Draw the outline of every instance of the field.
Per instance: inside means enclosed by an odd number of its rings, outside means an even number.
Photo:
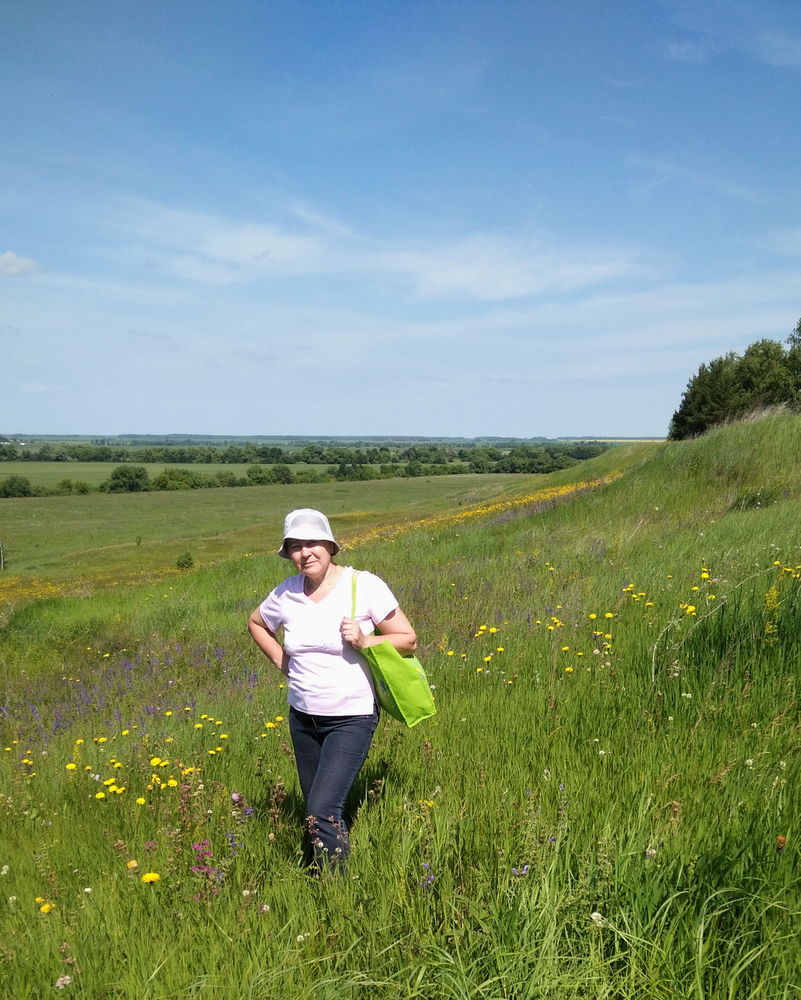
[[[801,991],[799,836],[801,598],[801,464],[795,457],[801,417],[772,417],[725,427],[693,442],[624,446],[554,476],[386,481],[149,495],[71,497],[0,501],[1,531],[12,561],[2,642],[0,805],[0,996],[46,996],[56,987],[79,997],[147,999],[185,997],[434,1000],[687,1000],[791,1000]],[[274,555],[284,511],[310,503],[328,511],[347,546],[342,559],[387,578],[415,626],[440,712],[412,731],[384,719],[353,797],[352,856],[347,878],[311,880],[299,866],[303,815],[288,738],[283,680],[258,654],[243,631],[248,613],[287,569]],[[174,556],[192,551],[197,568],[180,574]]]
[[[113,471],[121,463],[115,462],[59,462],[7,461],[0,463],[0,480],[12,475],[24,476],[36,487],[55,487],[60,481],[68,479],[74,482],[85,482],[91,487],[97,487],[108,479]],[[213,476],[220,472],[225,473],[232,473],[239,478],[247,477],[248,464],[207,463],[194,465],[177,466],[160,463],[133,463],[143,465],[151,479],[163,472],[178,467],[186,468],[205,476]],[[294,468],[308,468],[308,466],[298,466]]]

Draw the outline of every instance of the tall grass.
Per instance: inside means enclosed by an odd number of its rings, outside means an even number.
[[[61,975],[72,977],[64,991],[86,997],[499,998],[710,998],[794,998],[801,987],[798,668],[801,640],[798,466],[791,459],[800,421],[786,417],[730,427],[697,441],[620,454],[623,475],[608,485],[541,509],[519,505],[370,541],[342,555],[387,577],[418,629],[440,712],[411,732],[384,720],[353,796],[353,852],[347,878],[311,881],[299,866],[303,815],[286,728],[285,690],[244,638],[244,618],[282,572],[275,559],[254,557],[191,573],[160,586],[31,604],[5,626],[0,872],[1,994],[12,997],[47,995]],[[605,454],[590,475],[613,473]],[[755,493],[775,498],[764,505],[740,499]]]

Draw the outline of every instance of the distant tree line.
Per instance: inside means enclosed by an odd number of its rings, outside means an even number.
[[[114,468],[108,479],[94,489],[103,492],[123,492],[164,491],[277,484],[312,483],[475,473],[546,473],[565,468],[602,453],[610,446],[601,442],[567,444],[523,445],[506,450],[490,446],[454,449],[436,445],[418,445],[405,448],[394,454],[381,455],[382,449],[375,449],[385,461],[371,461],[370,449],[326,448],[311,446],[293,454],[286,454],[279,448],[272,449],[271,459],[278,452],[292,461],[293,467],[285,461],[252,463],[243,477],[232,471],[204,472],[198,469],[170,466],[151,478],[144,464],[127,461]],[[65,478],[52,487],[35,487],[26,476],[16,474],[0,481],[0,497],[15,497],[80,494],[92,492],[93,488],[86,483]]]
[[[674,413],[670,425],[668,438],[678,440],[693,437],[720,423],[741,417],[758,409],[783,405],[794,410],[801,410],[801,319],[787,339],[787,347],[775,340],[763,339],[748,346],[741,356],[733,351],[702,365],[688,383],[679,407]]]
[[[487,461],[497,462],[512,454],[520,461],[538,459],[554,468],[553,463],[563,461],[565,456],[580,459],[599,452],[608,446],[595,443],[569,443],[521,444],[510,449],[492,445],[475,444],[460,446],[425,444],[391,448],[387,446],[360,448],[336,445],[330,446],[314,443],[295,449],[263,444],[230,445],[223,447],[200,445],[155,446],[134,448],[121,445],[54,443],[46,442],[37,447],[19,447],[12,442],[0,443],[0,461],[88,462],[181,465],[204,464],[300,464],[338,466],[343,463],[355,465],[402,465],[412,462],[434,465],[471,462],[484,466]],[[530,471],[525,468],[499,471]]]

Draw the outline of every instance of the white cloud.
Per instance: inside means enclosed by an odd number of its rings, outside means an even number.
[[[12,251],[7,251],[0,254],[0,275],[5,275],[15,277],[23,276],[39,270],[40,266],[38,262],[31,258],[21,256]]]
[[[630,247],[588,245],[560,242],[549,236],[475,232],[458,239],[409,241],[371,237],[305,207],[291,209],[293,224],[243,222],[182,212],[160,206],[138,204],[129,221],[117,220],[146,242],[142,252],[159,261],[164,271],[201,284],[226,285],[287,277],[336,276],[346,279],[401,285],[416,298],[479,301],[499,301],[581,289],[647,271],[644,255]]]
[[[773,233],[764,243],[772,251],[791,257],[801,256],[801,228],[796,228]]]
[[[699,65],[705,63],[714,52],[715,46],[708,40],[694,41],[671,42],[666,45],[665,54],[668,58],[678,61]]]
[[[788,68],[801,69],[801,38],[778,32],[762,32],[755,38],[755,47],[757,56],[770,65]]]
[[[682,181],[694,186],[734,200],[753,202],[761,201],[760,195],[749,189],[720,177],[710,171],[696,167],[686,166],[669,159],[646,156],[634,153],[627,156],[626,161],[629,166],[645,169],[654,175],[651,180],[639,186],[638,191],[639,196],[645,196],[667,183],[675,181]]]

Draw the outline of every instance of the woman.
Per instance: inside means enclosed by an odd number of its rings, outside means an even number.
[[[292,561],[298,573],[276,587],[249,618],[248,630],[261,651],[288,677],[290,728],[300,783],[305,800],[315,865],[341,865],[349,853],[348,830],[342,815],[347,796],[367,755],[379,717],[371,675],[358,650],[387,640],[404,655],[416,650],[416,634],[385,582],[368,572],[357,573],[356,612],[352,617],[354,570],[333,561],[339,550],[326,516],[315,509],[299,509],[287,514],[279,556]],[[276,636],[283,629],[282,641]]]

